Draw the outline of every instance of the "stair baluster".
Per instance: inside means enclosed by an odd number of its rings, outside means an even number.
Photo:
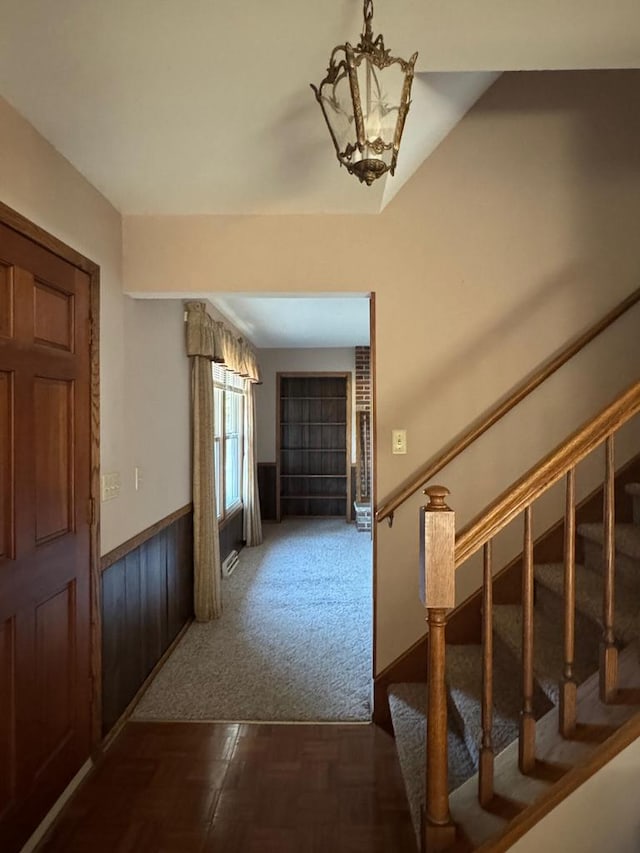
[[[617,513],[614,492],[614,432],[640,413],[640,381],[633,384],[505,490],[454,537],[453,514],[444,502],[449,490],[437,486],[427,490],[430,505],[422,508],[421,569],[422,594],[428,625],[428,695],[420,697],[414,684],[399,685],[397,693],[391,692],[402,728],[412,724],[427,698],[426,805],[415,788],[416,758],[424,746],[420,732],[413,734],[415,748],[400,755],[412,781],[411,804],[423,853],[435,851],[507,849],[532,823],[583,781],[582,768],[594,773],[610,749],[617,751],[638,735],[635,725],[609,739],[610,731],[637,714],[637,690],[627,688],[637,649],[629,648],[618,661],[617,643],[637,641],[637,604],[630,588],[638,574],[633,563],[640,555],[636,529],[618,526],[618,567],[631,592],[615,600],[616,541],[614,524]],[[577,526],[576,473],[578,464],[603,445],[607,452],[604,485],[604,526],[593,522]],[[445,650],[445,627],[454,599],[454,570],[484,549],[481,614],[477,614],[477,596],[468,602],[473,625],[450,624],[454,645]],[[563,553],[564,563],[559,565],[555,528],[535,553],[548,558],[534,569],[533,503],[562,479],[566,480]],[[493,606],[494,538],[524,512],[520,612],[512,582],[520,558],[499,581],[499,605]],[[640,525],[640,482],[629,483],[625,490],[634,497],[633,524]],[[447,796],[449,743],[456,750],[450,776],[455,790]],[[602,698],[617,705],[609,721],[596,689],[599,678]],[[584,565],[578,564],[576,550],[578,534],[585,540]],[[447,740],[447,697],[455,710]],[[593,511],[593,494],[586,498],[583,510],[587,518]],[[513,677],[521,677],[521,697],[513,696]],[[583,733],[576,741],[578,696]],[[562,661],[556,631],[563,622]],[[477,645],[476,613],[480,618],[482,646]],[[519,774],[511,764],[517,739]],[[540,593],[534,622],[534,591]],[[466,785],[477,769],[478,783]],[[597,619],[603,630],[588,630]],[[505,747],[504,760],[493,755]],[[559,702],[560,712],[548,710]],[[608,738],[599,752],[601,738]],[[577,772],[566,772],[572,764]]]
[[[455,843],[456,827],[452,820],[449,809],[448,780],[448,747],[445,628],[447,611],[455,607],[455,563],[454,559],[455,537],[455,513],[444,503],[449,490],[441,486],[432,486],[423,491],[429,498],[429,504],[421,510],[422,541],[421,554],[421,580],[423,587],[429,636],[428,641],[426,775],[426,804],[421,836],[424,851],[439,853],[447,850]]]
[[[566,495],[564,541],[564,665],[559,697],[559,730],[561,735],[566,738],[572,737],[576,730],[577,698],[577,684],[574,673],[575,649],[575,543],[576,532],[575,511],[575,466],[566,473]]]
[[[614,438],[611,434],[606,440],[606,450],[604,496],[604,546],[603,550],[604,570],[603,613],[603,631],[600,670],[600,697],[603,702],[611,702],[616,694],[618,678],[618,652],[615,644],[614,625],[615,591],[615,543],[614,539],[615,511],[615,491]]]
[[[483,584],[482,629],[483,664],[482,679],[482,738],[479,767],[479,801],[482,806],[487,806],[494,796],[494,753],[492,732],[493,722],[493,588],[492,565],[492,540],[484,544],[483,555]]]
[[[519,745],[519,766],[522,773],[526,774],[532,772],[535,766],[535,720],[533,708],[534,680],[533,658],[534,610],[534,573],[533,550],[532,513],[531,504],[524,509],[524,541],[523,552],[522,597],[523,616],[522,621],[522,653],[523,657],[522,678],[522,708],[520,720]]]

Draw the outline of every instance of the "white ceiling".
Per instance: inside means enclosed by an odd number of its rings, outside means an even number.
[[[228,321],[235,331],[258,348],[338,348],[370,345],[370,294],[361,292],[319,293],[253,293],[153,292],[128,293],[130,297],[143,300],[165,299],[176,300],[203,300],[213,306],[211,313],[215,318]]]
[[[322,79],[332,47],[346,40],[356,41],[361,27],[362,0],[226,2],[209,0],[0,0],[0,92],[123,213],[247,213],[378,212],[494,78],[491,74],[458,77],[456,72],[495,72],[507,69],[615,68],[640,67],[640,2],[636,0],[535,0],[376,0],[374,30],[384,32],[387,46],[401,56],[419,50],[413,108],[408,117],[397,177],[367,188],[338,167],[323,119],[308,84]]]
[[[419,51],[411,108],[395,177],[366,188],[338,167],[324,122],[308,84],[321,81],[333,46],[346,40],[356,41],[361,27],[362,0],[274,0],[237,3],[201,0],[0,0],[0,93],[123,213],[187,214],[308,213],[379,213],[502,70],[640,67],[640,0],[535,0],[375,0],[374,28],[397,56]],[[209,299],[258,347],[350,346],[369,343],[369,307],[367,298],[285,298],[276,295],[214,294]]]
[[[258,348],[289,348],[348,347],[368,345],[370,336],[368,296],[363,294],[343,294],[339,297],[331,296],[308,296],[304,294],[290,296],[237,294],[208,294],[209,301],[236,326],[238,330]]]

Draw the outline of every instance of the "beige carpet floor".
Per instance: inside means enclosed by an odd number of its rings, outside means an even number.
[[[139,703],[132,717],[138,720],[369,721],[371,713],[372,655],[372,553],[370,536],[339,519],[291,520],[264,526],[265,540],[261,546],[241,550],[239,565],[230,577],[223,580],[223,617],[208,624],[192,624]]]

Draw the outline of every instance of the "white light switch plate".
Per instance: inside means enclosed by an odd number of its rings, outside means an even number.
[[[392,430],[392,454],[407,454],[407,437],[406,430]]]

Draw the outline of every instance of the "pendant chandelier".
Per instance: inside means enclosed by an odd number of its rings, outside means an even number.
[[[388,171],[392,176],[395,170],[401,138],[410,102],[410,95],[417,52],[407,61],[390,55],[381,34],[374,39],[372,26],[373,12],[373,0],[364,0],[363,8],[364,24],[360,41],[355,48],[348,43],[335,47],[331,55],[327,74],[318,87],[311,84],[326,121],[340,164],[369,186]]]

